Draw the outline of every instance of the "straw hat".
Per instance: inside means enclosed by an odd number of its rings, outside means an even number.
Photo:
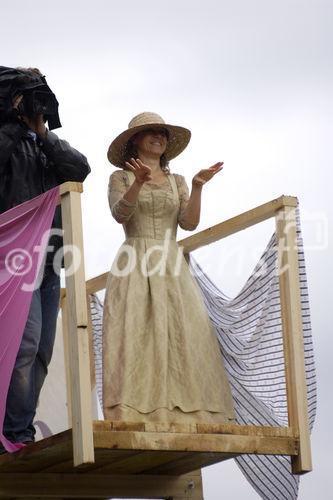
[[[114,165],[121,168],[125,165],[123,159],[126,145],[130,138],[139,132],[149,128],[160,127],[167,130],[169,134],[166,150],[164,154],[167,160],[171,160],[181,153],[186,147],[190,141],[191,133],[188,129],[178,126],[166,124],[162,117],[155,113],[147,112],[143,112],[132,119],[129,124],[127,129],[115,138],[111,144],[108,151],[108,160]]]

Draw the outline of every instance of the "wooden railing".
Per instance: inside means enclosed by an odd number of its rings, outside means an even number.
[[[298,454],[292,457],[292,469],[294,473],[303,473],[312,470],[303,341],[300,291],[298,266],[296,223],[296,215],[297,197],[282,196],[278,198],[184,239],[179,242],[185,254],[273,217],[276,219],[276,231],[279,244],[279,270],[279,278],[283,333],[286,384],[289,426],[290,433],[299,440]],[[91,373],[92,361],[89,354],[89,341],[87,303],[87,296],[105,288],[108,272],[86,281],[84,273],[84,259],[80,197],[82,186],[77,183],[66,183],[61,186],[61,200],[64,234],[64,245],[74,245],[79,251],[82,260],[76,266],[75,273],[66,274],[66,289],[62,291],[61,301],[68,387],[73,434],[74,464],[78,465],[94,461],[93,427],[91,404]],[[71,255],[65,251],[65,268],[69,269],[73,264]],[[77,258],[73,253],[73,259]]]

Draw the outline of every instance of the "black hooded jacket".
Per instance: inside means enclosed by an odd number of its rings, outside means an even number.
[[[74,149],[65,141],[58,138],[55,133],[48,131],[45,139],[35,138],[26,126],[18,120],[13,120],[1,125],[0,130],[0,213],[1,213],[54,187],[67,181],[83,182],[91,170],[84,155]],[[62,245],[62,238],[58,236],[53,236],[48,244],[54,245],[54,251],[47,254],[47,264],[51,264],[54,254]],[[57,206],[52,227],[61,229],[61,208]]]

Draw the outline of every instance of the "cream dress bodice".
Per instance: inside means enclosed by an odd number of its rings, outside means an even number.
[[[171,239],[176,239],[177,229],[178,225],[184,229],[191,230],[195,229],[196,225],[185,219],[184,213],[188,202],[188,189],[184,177],[176,174],[170,174],[165,178],[163,183],[157,184],[151,183],[143,184],[139,196],[137,203],[131,204],[122,199],[124,193],[134,181],[134,173],[126,171],[116,171],[111,176],[109,186],[109,202],[112,214],[116,220],[123,223],[126,238],[135,238],[139,237],[143,238],[160,240],[164,239],[166,231],[171,230]]]

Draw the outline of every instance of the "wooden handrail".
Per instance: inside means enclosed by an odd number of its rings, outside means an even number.
[[[277,211],[287,206],[293,207],[297,207],[297,197],[282,196],[241,214],[204,230],[197,233],[178,242],[178,244],[182,246],[185,254],[238,232],[248,228],[256,224],[275,216]]]

